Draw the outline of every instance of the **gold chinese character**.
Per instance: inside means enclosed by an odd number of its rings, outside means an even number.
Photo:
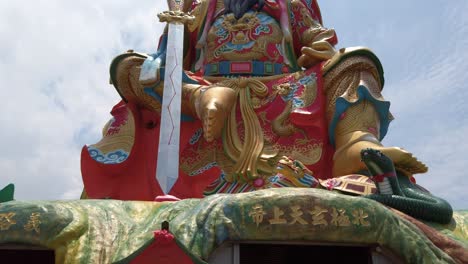
[[[366,221],[366,218],[368,218],[368,214],[363,211],[363,209],[358,209],[360,210],[354,210],[352,213],[352,214],[354,218],[352,222],[353,224],[358,225],[366,226],[370,226],[370,223]]]
[[[273,218],[269,220],[270,224],[274,225],[277,224],[285,224],[287,223],[286,219],[280,217],[285,214],[284,213],[281,209],[275,206],[274,209],[273,214]]]
[[[328,222],[324,219],[324,213],[326,213],[329,211],[319,206],[315,206],[314,209],[314,210],[308,212],[312,215],[312,223],[314,226],[319,225],[328,226]]]
[[[16,224],[16,221],[12,219],[16,214],[11,212],[10,213],[6,213],[0,214],[0,230],[9,230],[11,226]]]
[[[350,222],[349,218],[345,213],[347,212],[343,209],[339,209],[337,212],[336,208],[333,208],[331,215],[332,217],[331,223],[336,226],[350,226]]]
[[[263,209],[263,206],[258,204],[256,204],[249,213],[249,216],[251,216],[254,222],[254,224],[255,222],[258,228],[259,224],[263,222],[264,215],[266,215],[266,213]]]
[[[303,214],[302,210],[301,210],[300,206],[292,206],[291,209],[292,213],[290,215],[293,219],[291,223],[289,224],[294,224],[297,222],[303,225],[307,225],[308,223],[301,217]]]
[[[41,222],[40,219],[40,213],[32,213],[28,222],[27,223],[24,227],[25,230],[28,231],[33,231],[33,229],[36,233],[40,233],[40,229],[39,226]]]

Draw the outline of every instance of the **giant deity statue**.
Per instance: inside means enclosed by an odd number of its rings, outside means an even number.
[[[179,174],[169,193],[179,198],[200,197],[217,193],[237,193],[277,187],[316,187],[322,185],[332,188],[343,183],[342,176],[357,179],[369,175],[363,154],[375,153],[388,157],[393,161],[400,184],[423,193],[414,183],[413,174],[427,172],[427,167],[409,152],[399,147],[385,147],[381,143],[393,118],[389,110],[390,103],[384,99],[381,93],[384,84],[383,69],[376,55],[368,49],[359,47],[336,49],[337,37],[335,31],[324,27],[317,2],[313,0],[199,0],[185,2],[183,11],[196,17],[185,26],[183,61],[174,62],[183,66],[182,81],[182,120],[180,136]],[[110,67],[111,82],[123,100],[111,110],[112,118],[104,127],[102,140],[95,144],[84,147],[82,153],[82,172],[86,197],[130,200],[152,200],[163,193],[155,175],[158,153],[159,130],[175,128],[160,126],[161,105],[164,83],[175,81],[165,78],[166,52],[173,48],[167,41],[167,29],[161,37],[158,50],[153,54],[138,53],[131,50],[115,58]],[[386,190],[385,186],[370,187],[363,184],[347,184],[347,191],[362,194],[371,194],[378,189],[382,193]],[[451,218],[451,207],[444,201],[432,202],[446,209],[444,223]],[[373,176],[396,178],[393,174],[377,170]]]
[[[311,258],[329,263],[468,263],[468,211],[452,211],[451,205],[416,184],[412,175],[427,172],[427,167],[410,153],[398,147],[384,147],[381,143],[393,118],[381,93],[384,83],[382,67],[376,55],[366,48],[336,49],[337,37],[334,30],[325,28],[316,0],[168,0],[170,10],[160,14],[160,20],[169,24],[161,38],[155,54],[138,53],[131,50],[114,58],[110,68],[110,80],[122,99],[111,111],[112,119],[105,125],[100,142],[83,147],[81,163],[84,186],[83,199],[66,201],[13,201],[14,185],[0,189],[0,258],[3,263],[157,263],[163,264],[222,263],[303,263]]]

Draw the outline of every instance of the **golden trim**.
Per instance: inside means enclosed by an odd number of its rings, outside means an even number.
[[[360,84],[364,84],[371,94],[375,99],[383,101],[384,99],[381,94],[382,87],[378,71],[374,63],[369,58],[362,56],[352,56],[343,60],[324,76],[324,90],[327,100],[326,109],[327,119],[330,123],[335,112],[336,101],[338,97],[342,97],[348,101],[352,102],[358,100],[357,90]]]
[[[347,109],[338,123],[335,130],[335,139],[355,131],[364,131],[373,134],[375,138],[380,138],[380,119],[377,112],[371,102],[364,100],[359,103],[351,106]]]
[[[238,104],[240,109],[244,126],[244,136],[242,141],[238,133],[236,115],[236,111],[232,111],[228,118],[226,128],[223,134],[223,145],[226,155],[230,157],[235,163],[233,169],[233,173],[227,176],[227,181],[234,181],[249,182],[259,177],[259,171],[271,174],[273,170],[272,161],[278,153],[271,148],[264,147],[264,139],[262,127],[252,104],[251,99],[251,93],[262,99],[268,95],[268,89],[265,84],[255,78],[240,78],[238,79],[226,80],[216,85],[230,87],[235,90],[238,98],[233,109],[236,109]]]
[[[359,54],[366,54],[365,58],[374,57],[377,61],[377,58],[373,51],[366,47],[360,46],[356,46],[358,47],[354,47],[342,48],[329,60],[324,64],[322,69],[325,74],[329,74],[327,73],[344,59],[342,58],[351,57],[359,57],[364,56]],[[380,79],[380,75],[379,78],[380,83],[382,83]]]
[[[194,32],[196,29],[200,27],[205,20],[207,16],[208,6],[208,1],[200,1],[198,5],[190,12],[194,17],[195,18],[191,23],[187,24],[187,27],[190,32]],[[207,26],[209,25],[204,25]]]
[[[323,144],[319,143],[314,140],[302,139],[296,139],[294,143],[290,145],[282,145],[276,144],[272,147],[278,151],[278,156],[288,156],[294,160],[299,161],[308,166],[315,164],[321,159],[323,150]]]
[[[0,214],[0,231],[5,231],[10,229],[10,227],[16,224],[16,221],[12,218],[17,214],[13,212],[7,212],[9,213],[4,213]]]
[[[310,147],[310,149],[304,152],[297,150],[293,150],[290,156],[295,160],[300,161],[304,164],[308,166],[315,164],[321,159],[323,150],[323,145],[321,144],[315,144]]]
[[[292,109],[292,101],[288,101],[282,113],[275,118],[271,123],[272,128],[273,132],[280,136],[289,136],[295,133],[298,130],[291,123],[287,124],[284,123],[289,120]]]
[[[115,134],[107,134],[109,128],[112,123],[111,119],[105,126],[103,130],[103,138],[97,143],[90,146],[96,148],[104,154],[117,150],[124,150],[129,154],[134,144],[135,136],[135,123],[133,114],[128,107],[124,110],[127,111],[127,119],[125,123],[120,126]]]
[[[160,21],[160,22],[175,23],[186,24],[190,24],[194,22],[195,21],[195,17],[190,14],[182,12],[183,11],[165,11],[157,15]]]
[[[145,55],[145,57],[140,57],[140,55],[133,55],[133,54],[118,62],[116,66],[115,75],[115,81],[114,85],[119,92],[122,96],[125,101],[130,102],[134,102],[148,109],[156,112],[160,112],[161,107],[161,103],[145,92],[143,87],[139,80],[141,66],[145,60],[148,55]],[[162,83],[157,87],[152,90],[162,89]]]
[[[24,230],[30,232],[30,231],[34,231],[38,234],[40,234],[40,226],[41,222],[40,217],[41,219],[41,215],[39,212],[35,212],[30,215],[30,217],[28,221],[24,226]]]

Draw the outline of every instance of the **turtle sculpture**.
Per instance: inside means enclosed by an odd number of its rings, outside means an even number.
[[[338,191],[342,193],[353,195],[367,195],[376,193],[377,189],[375,184],[368,176],[357,174],[350,174],[352,175],[347,175],[335,178],[324,180],[319,180],[321,187],[331,190]]]

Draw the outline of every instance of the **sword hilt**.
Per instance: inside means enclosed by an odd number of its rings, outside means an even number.
[[[189,13],[185,13],[183,9],[188,9],[185,5],[185,1],[183,0],[168,0],[169,11],[165,11],[159,14],[158,15],[160,22],[162,22],[188,24],[192,23],[195,19],[196,18]]]

